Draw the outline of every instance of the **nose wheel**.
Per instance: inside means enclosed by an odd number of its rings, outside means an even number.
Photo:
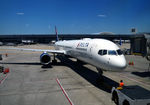
[[[98,68],[97,68],[99,76],[98,80],[99,82],[103,82],[104,80],[103,73],[102,69]]]

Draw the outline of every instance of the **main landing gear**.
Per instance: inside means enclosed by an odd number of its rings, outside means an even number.
[[[57,62],[56,58],[55,60],[56,56],[54,52],[53,55],[53,57],[52,64],[56,64]]]

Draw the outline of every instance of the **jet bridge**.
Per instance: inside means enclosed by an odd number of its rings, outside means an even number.
[[[131,49],[130,50],[131,54],[136,55],[140,55],[144,57],[147,57],[145,58],[149,61],[149,65],[148,70],[150,73],[150,34],[145,34],[144,37],[140,38],[135,38],[131,40]]]
[[[150,35],[148,34],[144,34],[144,37],[139,37],[131,39],[131,49],[130,50],[131,54],[136,55],[140,55],[147,58],[149,61],[150,59]]]

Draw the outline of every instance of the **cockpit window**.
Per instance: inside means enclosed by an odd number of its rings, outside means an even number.
[[[107,50],[99,50],[98,53],[100,55],[106,55],[107,54]]]
[[[108,55],[117,55],[116,51],[114,50],[108,50]]]
[[[118,55],[122,55],[123,53],[119,48],[117,51]]]
[[[99,50],[98,54],[101,55],[103,54],[103,50]]]
[[[103,50],[103,55],[106,55],[107,54],[107,50]]]

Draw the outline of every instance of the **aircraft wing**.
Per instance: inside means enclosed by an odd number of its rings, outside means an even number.
[[[54,53],[63,54],[65,54],[65,51],[63,50],[54,50],[40,49],[33,49],[19,48],[0,48],[1,49],[13,50],[26,51],[40,52]]]

